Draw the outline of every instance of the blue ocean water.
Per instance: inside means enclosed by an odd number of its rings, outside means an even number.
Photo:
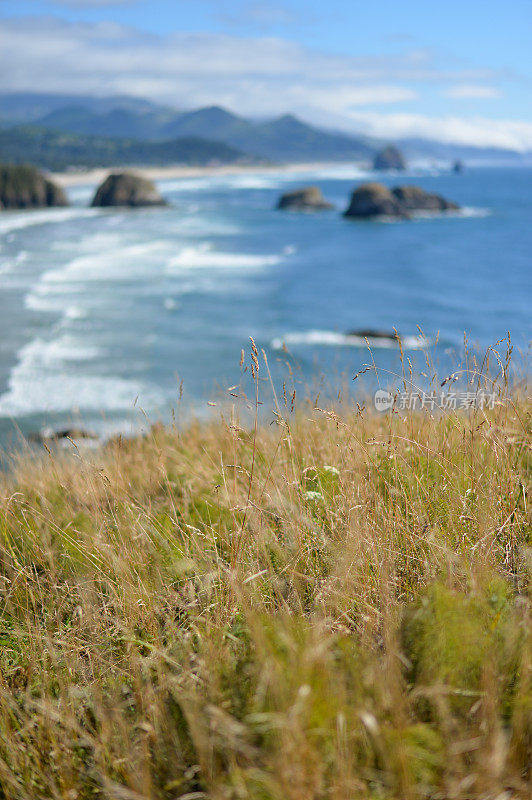
[[[280,386],[291,368],[298,384],[332,385],[374,361],[384,382],[400,370],[397,346],[375,341],[370,354],[365,343],[344,337],[347,331],[358,328],[396,328],[405,339],[406,355],[420,363],[421,353],[413,348],[421,326],[431,354],[443,374],[461,358],[464,334],[482,349],[511,333],[515,349],[525,351],[532,338],[532,169],[470,168],[460,175],[434,169],[378,178],[387,184],[414,183],[458,202],[464,209],[459,213],[391,222],[353,222],[341,217],[353,187],[372,176],[350,166],[335,166],[304,173],[276,172],[213,176],[161,181],[159,186],[171,206],[147,210],[96,210],[88,208],[94,185],[71,189],[72,208],[0,214],[0,444],[7,445],[17,434],[70,424],[79,414],[85,425],[104,434],[137,426],[144,413],[152,420],[169,419],[176,406],[204,411],[208,401],[241,380],[240,354],[251,336],[266,353],[275,385]],[[316,214],[282,213],[273,208],[282,190],[316,183],[338,210]]]

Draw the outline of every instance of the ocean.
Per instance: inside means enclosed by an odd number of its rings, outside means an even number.
[[[382,386],[395,385],[402,369],[396,344],[375,339],[370,352],[364,340],[346,336],[347,331],[364,328],[397,329],[403,338],[405,354],[422,373],[424,361],[418,325],[426,338],[423,342],[442,377],[463,360],[465,333],[471,345],[483,350],[510,333],[518,362],[532,339],[532,168],[476,167],[458,175],[433,168],[377,178],[387,184],[414,183],[460,203],[462,212],[405,221],[349,221],[341,217],[353,189],[361,182],[376,177],[351,166],[339,165],[296,174],[286,171],[207,176],[159,181],[159,187],[170,204],[168,208],[99,210],[88,208],[95,186],[79,186],[70,190],[71,208],[0,213],[0,446],[9,447],[23,434],[80,423],[104,437],[117,432],[129,433],[158,420],[208,414],[212,403],[223,403],[241,382],[241,349],[249,362],[249,336],[266,353],[274,387],[282,395],[284,381],[301,392],[329,392],[341,384],[356,392],[355,373],[373,364],[372,380]],[[317,184],[337,211],[308,214],[277,212],[274,207],[281,192],[307,184]],[[269,395],[263,366],[264,394]]]

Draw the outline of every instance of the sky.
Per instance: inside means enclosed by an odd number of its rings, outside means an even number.
[[[0,91],[34,91],[100,95],[128,94],[183,109],[216,104],[247,116],[270,117],[289,112],[326,127],[393,138],[418,135],[450,142],[532,149],[532,0],[446,0],[445,4],[432,0],[270,0],[4,0],[0,0]]]

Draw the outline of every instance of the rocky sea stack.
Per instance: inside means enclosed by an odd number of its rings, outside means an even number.
[[[452,202],[447,200],[440,195],[427,192],[416,186],[407,185],[409,186],[400,186],[392,189],[392,193],[399,201],[402,207],[407,211],[436,211],[458,210],[459,206]]]
[[[38,170],[34,167],[29,165],[0,165],[0,209],[12,210],[21,209],[35,209],[49,207],[63,207],[68,205],[68,200],[62,189],[49,180]]]
[[[368,183],[360,186],[353,192],[349,206],[344,215],[350,218],[394,217],[408,219],[413,212],[439,212],[459,209],[458,205],[445,199],[440,195],[429,193],[417,186],[400,186],[390,190],[380,183]]]
[[[406,162],[401,152],[394,146],[387,146],[376,154],[373,164],[373,169],[379,171],[393,170],[400,171],[406,170]]]
[[[312,186],[288,192],[282,195],[277,205],[278,210],[314,211],[331,209],[334,207],[325,200],[320,189],[314,186]]]
[[[355,190],[352,195],[350,204],[344,215],[351,218],[370,218],[382,216],[399,217],[408,217],[407,213],[399,201],[389,189],[380,183],[368,183],[362,185]]]
[[[166,206],[166,202],[152,182],[136,174],[124,172],[111,174],[99,187],[92,202],[92,207],[128,207],[132,208],[156,206]]]

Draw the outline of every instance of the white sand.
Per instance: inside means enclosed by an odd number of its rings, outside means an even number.
[[[153,181],[204,176],[248,174],[293,173],[297,174],[333,166],[341,166],[337,163],[333,164],[327,163],[300,163],[296,164],[263,166],[259,165],[233,165],[192,167],[182,166],[156,167],[126,167],[106,168],[83,171],[73,171],[65,173],[52,173],[53,180],[63,187],[71,187],[90,184],[99,184],[112,172],[130,171],[143,176]]]

